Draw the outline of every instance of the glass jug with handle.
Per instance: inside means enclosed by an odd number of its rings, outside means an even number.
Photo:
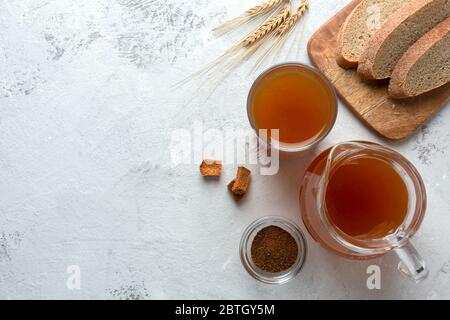
[[[425,263],[411,243],[410,239],[417,231],[424,217],[426,206],[426,191],[422,180],[418,172],[410,162],[397,152],[377,144],[369,142],[352,141],[340,143],[320,154],[310,165],[303,179],[300,191],[300,204],[302,219],[311,236],[325,248],[338,255],[352,259],[369,259],[377,257],[392,250],[396,252],[400,260],[398,267],[400,271],[415,282],[419,282],[427,277],[428,271]],[[407,209],[398,226],[387,234],[369,237],[361,237],[349,234],[339,228],[331,219],[330,213],[327,207],[327,192],[333,172],[338,168],[348,164],[356,163],[360,159],[369,159],[380,161],[394,169],[403,180],[407,197]],[[363,213],[357,219],[365,219]]]

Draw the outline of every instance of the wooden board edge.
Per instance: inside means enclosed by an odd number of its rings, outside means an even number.
[[[375,134],[380,137],[393,142],[403,140],[411,136],[413,132],[418,129],[422,125],[418,125],[415,130],[410,133],[399,135],[393,136],[386,133],[383,133],[376,128],[369,122],[358,113],[351,105],[347,100],[334,85],[331,81],[329,82],[333,84],[333,87],[337,95],[343,102],[356,118],[360,121]],[[324,76],[328,78],[322,70],[319,65],[311,49],[314,41],[317,41],[318,35],[321,34],[331,21],[337,18],[342,15],[344,11],[349,11],[348,16],[351,12],[362,0],[357,1],[352,1],[345,6],[334,15],[330,18],[320,27],[314,32],[308,41],[307,46],[307,50],[310,61]],[[440,107],[436,112],[441,109]]]

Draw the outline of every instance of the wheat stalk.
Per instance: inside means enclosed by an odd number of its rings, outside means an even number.
[[[281,5],[281,4],[287,0],[268,0],[262,4],[251,8],[246,11],[241,15],[231,20],[225,22],[218,26],[213,29],[214,32],[221,32],[222,34],[227,32],[234,28],[236,28],[245,23],[257,17],[270,13]]]
[[[246,47],[252,46],[255,43],[259,41],[269,34],[275,30],[281,25],[290,17],[291,13],[291,7],[289,2],[284,7],[280,12],[270,19],[264,23],[256,30],[248,36],[243,40],[243,45]]]
[[[269,18],[257,29],[253,32],[249,34],[241,40],[236,43],[217,58],[213,61],[200,70],[190,75],[186,78],[179,82],[173,85],[173,87],[178,87],[186,83],[196,77],[203,75],[207,73],[213,69],[220,63],[225,59],[243,47],[249,47],[260,40],[264,37],[269,34],[277,28],[289,17],[291,12],[290,7],[290,0],[280,11],[271,18]],[[283,0],[284,3],[287,0]]]
[[[303,0],[295,13],[291,13],[291,0],[270,0],[263,4],[248,10],[245,14],[249,16],[254,15],[263,14],[263,12],[267,12],[283,3],[285,4],[282,8],[270,16],[254,31],[247,35],[236,43],[215,60],[200,70],[177,84],[176,86],[183,84],[198,76],[205,76],[204,82],[198,87],[197,91],[201,89],[207,82],[212,86],[212,90],[206,99],[208,99],[223,79],[244,60],[246,60],[263,46],[264,43],[267,43],[268,39],[276,37],[276,41],[262,57],[258,61],[256,67],[260,64],[267,54],[287,36],[308,7],[308,0]],[[226,64],[220,70],[219,77],[214,76],[215,72],[220,69],[214,70],[223,62]],[[231,59],[228,64],[223,60]],[[271,3],[271,7],[267,4]]]
[[[302,42],[302,40],[307,22],[308,16],[304,14],[304,18],[302,18],[299,24],[299,28],[298,32],[296,31],[291,42],[290,46],[287,50],[287,55],[290,56],[292,49],[293,51],[296,47],[298,51],[300,45]],[[277,52],[281,51],[281,50],[283,46],[279,45],[277,49]],[[293,32],[294,27],[290,32],[294,33]],[[298,52],[296,52],[296,57],[297,55]]]
[[[292,28],[297,22],[307,9],[309,4],[307,0],[303,0],[296,12],[283,22],[280,26],[276,31],[276,34],[280,36],[286,35]]]
[[[286,0],[270,0],[260,5],[258,5],[246,11],[245,14],[251,16],[255,16],[261,14],[266,13],[277,7],[277,6],[281,4],[281,2],[283,2]]]
[[[241,51],[234,56],[232,60],[227,62],[221,72],[216,79],[213,74],[204,81],[210,83],[212,86],[208,96],[207,96],[205,101],[208,100],[223,80],[236,68],[243,62],[241,61],[247,60],[251,56],[262,46],[263,42],[259,42],[243,51]]]
[[[274,34],[277,38],[273,45],[267,49],[265,53],[258,59],[255,65],[252,69],[252,72],[256,70],[267,56],[272,50],[280,45],[286,38],[292,30],[298,21],[303,15],[308,8],[309,4],[308,0],[302,0],[298,8],[295,13],[291,15],[276,29]]]

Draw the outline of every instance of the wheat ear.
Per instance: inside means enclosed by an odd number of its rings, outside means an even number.
[[[308,8],[309,3],[308,0],[303,0],[294,14],[289,16],[276,30],[274,36],[278,38],[276,40],[257,61],[251,72],[255,71],[260,65],[270,52],[275,48],[279,46],[283,42],[293,29],[293,28]]]
[[[281,3],[286,0],[269,0],[259,5],[251,8],[241,15],[231,20],[227,21],[216,27],[212,30],[215,32],[225,33],[229,31],[234,28],[236,28],[245,23],[255,18],[269,13],[279,7]]]
[[[296,12],[292,15],[278,28],[276,33],[280,36],[284,36],[288,34],[291,30],[308,8],[309,4],[308,0],[303,0]]]
[[[280,12],[261,25],[258,29],[253,32],[243,40],[243,45],[246,47],[252,46],[254,43],[258,42],[278,28],[281,25],[290,17],[291,13],[291,6],[289,1],[280,11]]]

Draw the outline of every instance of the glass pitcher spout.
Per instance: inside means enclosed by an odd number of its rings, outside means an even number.
[[[353,141],[339,143],[331,148],[327,158],[326,164],[322,178],[324,183],[326,183],[332,168],[336,165],[341,161],[350,157],[354,155],[363,153],[366,151],[376,151],[379,153],[388,155],[391,154],[396,154],[390,150],[383,147],[377,144],[369,142]]]

